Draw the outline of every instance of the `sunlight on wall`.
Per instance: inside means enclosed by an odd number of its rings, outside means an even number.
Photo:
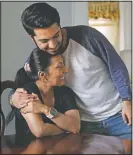
[[[88,2],[88,22],[89,26],[90,26],[98,30],[99,31],[106,37],[116,50],[119,54],[120,49],[119,36],[119,27],[120,15],[119,2],[96,2],[92,1],[94,2]]]
[[[119,51],[119,25],[118,23],[114,23],[110,21],[101,20],[97,21],[99,20],[89,20],[89,26],[90,26],[98,30],[99,31],[106,37],[116,50],[118,53]]]

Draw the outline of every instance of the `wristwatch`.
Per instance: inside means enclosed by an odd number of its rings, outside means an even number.
[[[45,115],[50,119],[51,119],[58,115],[59,112],[54,108],[52,106],[51,108],[48,115]]]

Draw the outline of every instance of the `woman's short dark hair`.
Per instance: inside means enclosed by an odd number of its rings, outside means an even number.
[[[37,48],[33,50],[29,58],[29,63],[30,71],[27,72],[23,69],[25,68],[22,68],[17,72],[15,80],[16,88],[18,88],[22,87],[26,84],[30,82],[33,82],[37,80],[38,78],[38,72],[40,71],[44,71],[46,72],[51,63],[51,57],[53,56],[48,53],[40,50],[40,49]]]
[[[55,8],[44,2],[38,2],[40,3],[35,3],[26,8],[22,14],[21,19],[22,24],[27,33],[32,36],[35,36],[34,31],[34,29],[39,28],[47,28],[51,26],[52,24],[57,23],[60,27],[60,17],[58,12]]]

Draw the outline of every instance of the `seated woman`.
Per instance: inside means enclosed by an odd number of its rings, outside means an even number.
[[[31,53],[29,63],[31,71],[27,72],[22,67],[17,73],[15,81],[17,88],[24,88],[29,94],[34,94],[35,98],[32,102],[29,103],[23,108],[21,110],[17,109],[15,113],[16,119],[16,133],[20,135],[26,135],[31,134],[38,137],[61,134],[62,133],[68,131],[68,132],[77,133],[80,131],[80,118],[78,110],[76,104],[74,96],[74,92],[69,88],[64,85],[64,77],[66,72],[67,74],[67,69],[64,65],[63,59],[60,55],[52,56],[47,53],[39,51],[40,50],[36,49]]]

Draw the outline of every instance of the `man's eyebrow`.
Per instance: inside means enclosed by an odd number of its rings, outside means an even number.
[[[51,39],[56,36],[59,32],[60,30],[56,32],[52,38],[48,39],[39,39],[39,41],[47,41]]]

